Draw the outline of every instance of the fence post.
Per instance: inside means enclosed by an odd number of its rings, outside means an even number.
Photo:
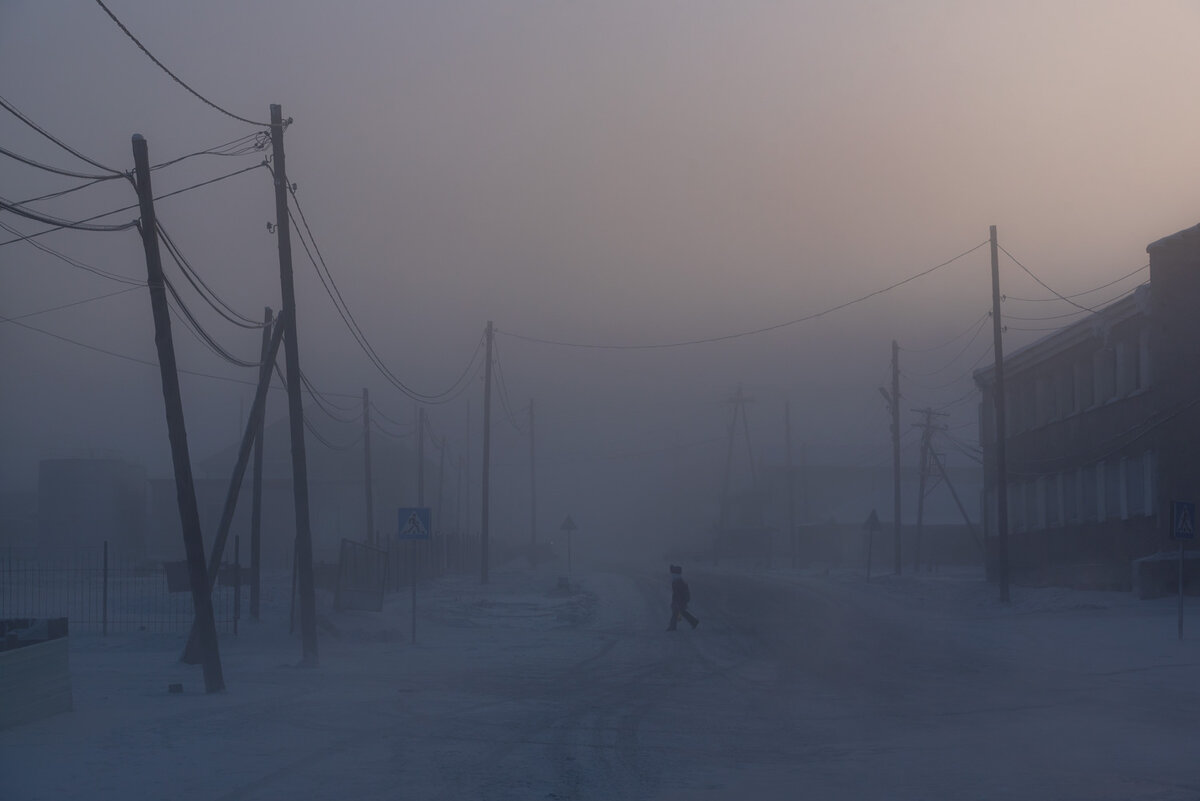
[[[241,581],[240,550],[240,535],[235,535],[234,556],[234,601],[233,632],[235,636],[238,634],[238,624],[240,617]]]
[[[102,636],[106,636],[108,625],[107,615],[108,601],[108,542],[106,539],[103,544],[102,590]]]

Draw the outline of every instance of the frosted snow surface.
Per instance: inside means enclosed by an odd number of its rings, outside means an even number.
[[[270,799],[1004,799],[1200,799],[1200,603],[1188,598],[1191,629],[1177,642],[1174,600],[1138,602],[1126,594],[1015,588],[1012,606],[999,606],[993,588],[972,575],[947,575],[863,580],[861,576],[687,568],[700,629],[667,633],[669,584],[657,565],[639,572],[585,574],[570,591],[557,591],[555,576],[518,569],[496,570],[486,587],[469,577],[444,578],[419,588],[417,644],[410,643],[408,595],[391,596],[383,613],[333,613],[323,597],[320,667],[298,669],[299,644],[287,634],[287,606],[269,604],[260,623],[243,622],[240,635],[221,640],[228,692],[205,697],[199,669],[178,664],[179,636],[72,637],[75,712],[0,733],[0,796],[4,799],[168,799],[222,801]],[[184,682],[184,695],[166,694],[170,682]]]

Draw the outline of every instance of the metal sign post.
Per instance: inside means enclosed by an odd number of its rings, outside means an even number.
[[[1186,501],[1171,501],[1172,538],[1179,541],[1178,584],[1178,638],[1182,641],[1183,635],[1184,575],[1184,541],[1196,539],[1196,503]]]
[[[568,576],[571,576],[571,533],[579,529],[569,514],[567,516],[560,526],[560,530],[566,532],[567,540],[567,558]]]
[[[432,528],[430,507],[400,507],[398,511],[398,539],[411,541],[410,554],[412,569],[412,584],[411,621],[412,643],[416,643],[417,572],[417,542],[422,541],[429,541]]]

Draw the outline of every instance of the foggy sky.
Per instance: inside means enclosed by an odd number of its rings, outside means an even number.
[[[1146,243],[1198,222],[1197,112],[1196,3],[462,3],[112,2],[111,7],[157,56],[197,90],[240,115],[263,121],[274,101],[295,121],[286,136],[289,173],[335,278],[362,328],[393,371],[422,392],[438,391],[460,373],[489,318],[502,331],[586,343],[632,344],[706,338],[780,323],[871,292],[980,244],[995,223],[1003,245],[1061,293],[1090,289],[1144,264]],[[990,307],[987,248],[926,279],[816,321],[729,342],[652,352],[564,349],[498,336],[500,358],[514,407],[537,398],[540,446],[555,469],[555,505],[589,493],[589,458],[722,436],[726,398],[740,381],[756,399],[750,420],[768,458],[778,459],[783,400],[791,398],[796,439],[809,443],[810,459],[852,464],[886,460],[888,417],[876,390],[887,378],[891,339],[914,350],[938,344],[966,329]],[[253,130],[206,107],[159,71],[91,2],[8,0],[0,5],[0,94],[63,140],[108,165],[129,169],[131,133],[147,136],[153,162],[221,143]],[[164,474],[169,464],[157,371],[1,324],[3,486],[31,488],[38,459],[90,448],[115,450]],[[280,304],[270,179],[262,170],[158,204],[159,216],[199,271],[240,311],[254,317]],[[353,396],[367,385],[380,407],[407,421],[414,406],[375,373],[347,333],[295,241],[301,360],[319,388]],[[1,315],[20,315],[122,289],[19,244],[0,247]],[[124,355],[155,361],[148,295],[138,290],[22,321]],[[250,387],[184,376],[183,392],[195,459],[235,439]],[[44,244],[109,271],[144,279],[141,243],[129,232],[53,234]],[[969,366],[986,345],[990,326],[954,368],[904,387],[908,407],[951,402],[970,389]],[[37,206],[49,214],[78,218],[136,201],[130,187],[114,182]],[[0,158],[0,195],[16,201],[74,184]],[[153,175],[160,194],[255,162],[250,158],[198,159]],[[2,114],[0,143],[47,163],[92,171]],[[176,327],[182,368],[253,379],[221,364]],[[256,358],[258,334],[234,329],[207,315],[204,322],[237,354]],[[497,463],[519,469],[525,446],[497,411]],[[430,413],[435,427],[462,443],[466,399]],[[1005,293],[1019,298],[1047,295],[1009,262],[1001,262]],[[937,370],[958,348],[902,355],[914,375]],[[1043,315],[1070,310],[1050,303],[1013,307],[1005,313]],[[954,406],[951,426],[974,423],[972,402]],[[470,395],[476,448],[482,395],[478,382]],[[1009,331],[1008,348],[1042,333]],[[40,225],[2,214],[24,232]],[[711,446],[695,459],[718,461]],[[285,413],[278,393],[269,414]]]

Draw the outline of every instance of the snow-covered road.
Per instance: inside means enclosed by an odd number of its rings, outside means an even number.
[[[1200,636],[1176,643],[1172,601],[1134,602],[1127,595],[1015,589],[1012,607],[995,604],[993,589],[978,581],[951,578],[883,579],[727,571],[689,574],[700,629],[665,633],[669,589],[664,575],[608,573],[582,577],[579,592],[556,592],[551,575],[499,570],[485,588],[466,578],[445,579],[422,589],[417,645],[409,642],[407,598],[391,600],[384,614],[330,614],[317,670],[294,668],[298,648],[270,618],[221,643],[229,692],[209,698],[200,693],[199,670],[177,664],[178,637],[76,638],[72,645],[75,712],[0,733],[0,797],[15,799],[616,799],[935,798],[958,799],[1199,799]],[[186,682],[183,696],[165,693],[171,681]]]

